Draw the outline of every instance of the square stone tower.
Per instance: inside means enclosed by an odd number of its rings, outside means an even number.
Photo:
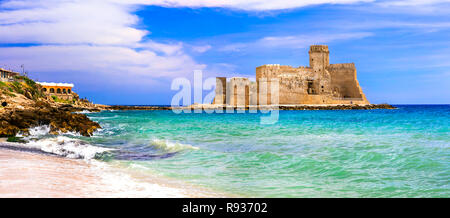
[[[323,73],[325,70],[329,65],[329,53],[328,46],[326,45],[313,45],[311,46],[310,47],[309,54],[309,58],[310,66],[315,72],[319,73]]]

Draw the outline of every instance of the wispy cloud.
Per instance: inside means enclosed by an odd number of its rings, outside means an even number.
[[[434,5],[444,3],[449,3],[450,1],[450,0],[396,0],[390,1],[390,0],[388,1],[382,1],[382,3],[380,4],[387,6],[421,6]]]
[[[189,7],[193,8],[206,7],[213,7],[228,8],[244,10],[253,10],[257,11],[272,10],[290,9],[314,5],[325,4],[350,4],[364,2],[371,2],[374,0],[275,0],[231,0],[227,1],[221,0],[158,0],[152,0],[148,1],[142,0],[141,3],[145,4],[162,6],[167,7]]]
[[[191,46],[191,49],[195,52],[199,53],[203,53],[211,49],[213,47],[210,45],[205,45],[197,46],[193,45],[195,46]]]
[[[262,49],[270,48],[273,49],[287,49],[285,48],[293,49],[304,48],[309,46],[313,44],[317,44],[328,43],[334,41],[345,40],[358,39],[372,36],[372,33],[368,32],[355,32],[351,33],[325,34],[311,34],[276,36],[268,36],[264,37],[252,42],[242,43],[234,43],[223,46],[218,50],[225,51],[231,51],[235,52],[249,49],[254,50],[259,48]]]

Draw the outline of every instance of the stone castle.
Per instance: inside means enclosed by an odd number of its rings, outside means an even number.
[[[328,46],[324,45],[311,45],[309,52],[309,67],[302,67],[281,66],[277,64],[264,65],[256,68],[256,82],[251,81],[247,78],[235,77],[228,79],[225,77],[216,77],[216,83],[215,98],[213,103],[217,105],[240,106],[263,105],[274,104],[272,95],[278,94],[278,105],[327,104],[351,104],[366,105],[370,104],[363,92],[356,77],[355,63],[329,64],[329,53]],[[274,90],[270,84],[276,82],[279,88]]]

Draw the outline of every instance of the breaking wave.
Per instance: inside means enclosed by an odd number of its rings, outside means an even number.
[[[14,147],[18,149],[28,150],[35,151],[40,151],[44,153],[52,154],[64,157],[76,159],[83,159],[87,160],[95,158],[96,156],[105,152],[113,150],[113,149],[104,148],[91,145],[90,144],[78,139],[74,139],[64,136],[59,136],[57,137],[40,139],[38,140],[32,140],[24,144],[18,144],[14,143]]]
[[[24,135],[23,133],[19,133],[15,136],[19,137],[32,138],[34,138],[49,135],[50,130],[50,126],[48,125],[41,125],[43,126],[38,126],[30,128],[29,128],[28,132],[29,131],[27,135]]]
[[[167,152],[177,152],[185,150],[197,150],[200,148],[187,144],[183,144],[176,142],[172,142],[168,140],[153,139],[150,145],[151,147]]]
[[[81,111],[77,111],[72,113],[85,114],[95,113],[97,112],[92,112],[88,110],[85,110]]]

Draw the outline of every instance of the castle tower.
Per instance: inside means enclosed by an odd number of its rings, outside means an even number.
[[[323,73],[325,69],[325,68],[329,66],[329,53],[328,46],[326,45],[313,45],[311,46],[310,47],[309,53],[310,67],[312,68],[319,73]]]
[[[215,97],[214,102],[216,104],[221,104],[219,105],[226,104],[227,95],[226,97],[227,89],[227,82],[226,77],[218,77],[217,76],[216,81]]]

